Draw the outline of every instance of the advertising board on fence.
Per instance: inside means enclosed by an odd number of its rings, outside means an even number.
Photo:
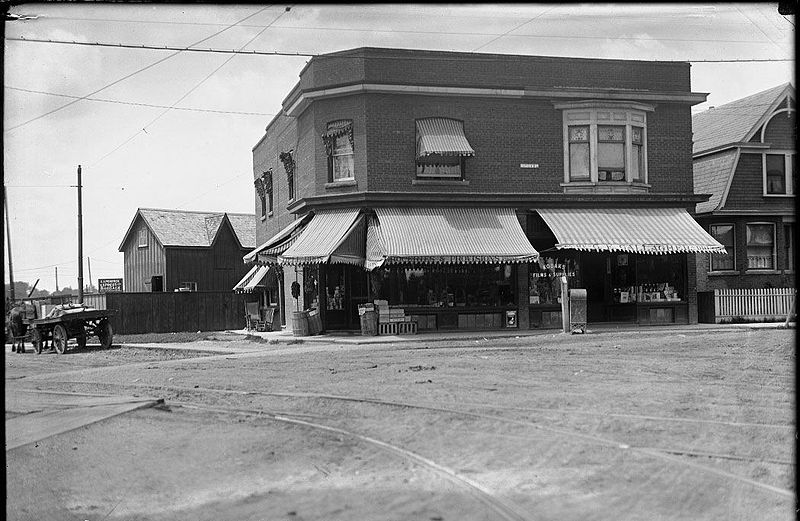
[[[123,292],[123,278],[113,278],[111,279],[98,279],[98,291],[102,293],[109,292]]]

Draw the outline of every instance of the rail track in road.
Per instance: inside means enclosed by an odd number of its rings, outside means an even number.
[[[681,452],[690,456],[689,452],[704,453],[705,457],[721,459],[740,459],[735,456],[699,450],[685,451],[670,448],[664,449],[634,446],[614,439],[530,421],[432,404],[414,403],[310,392],[284,392],[250,391],[227,389],[132,383],[118,384],[105,382],[52,380],[48,379],[47,383],[106,386],[113,388],[145,388],[153,391],[170,392],[178,395],[212,393],[242,396],[258,396],[288,399],[316,399],[422,410],[494,421],[526,427],[575,440],[606,446],[643,455],[677,465],[711,474],[785,497],[795,498],[794,491],[770,485],[739,475],[683,458],[675,454]],[[266,409],[211,406],[200,402],[182,399],[174,400],[165,397],[165,403],[235,414],[259,415],[279,421],[351,436],[374,445],[385,444],[384,449],[400,454],[408,453],[405,457],[435,469],[438,464],[406,449],[357,433],[319,423],[314,423],[299,419],[319,416],[298,411],[271,411]],[[767,424],[731,422],[708,420],[616,414],[615,417],[638,419],[646,418],[664,422],[682,423],[688,420],[723,426],[742,426],[768,428],[795,428],[790,424]],[[490,492],[475,482],[466,483],[462,486],[469,486],[474,493],[480,492],[484,504],[491,504]],[[514,507],[502,502],[495,507],[509,515],[516,515]],[[449,475],[451,479],[460,479],[456,473],[440,465],[438,472]],[[566,414],[585,414],[587,411],[572,411],[560,409],[555,411]],[[472,404],[467,406],[503,409],[490,404]],[[758,461],[764,463],[779,463],[763,459]],[[529,412],[544,412],[533,408]],[[509,519],[526,519],[510,517]]]

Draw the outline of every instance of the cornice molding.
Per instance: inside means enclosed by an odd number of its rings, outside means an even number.
[[[666,92],[618,89],[564,87],[560,88],[538,89],[526,88],[520,89],[426,86],[391,84],[360,83],[316,90],[298,91],[296,95],[286,99],[284,113],[289,116],[297,117],[315,100],[367,93],[468,97],[484,97],[508,99],[536,98],[558,100],[584,100],[596,99],[614,101],[662,102],[685,103],[693,105],[706,101],[708,93],[680,92]]]

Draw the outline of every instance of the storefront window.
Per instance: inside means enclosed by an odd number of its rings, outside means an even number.
[[[341,310],[345,309],[345,294],[346,290],[345,281],[344,266],[340,265],[329,265],[327,269],[326,284],[325,288],[326,294],[326,310]]]
[[[379,298],[388,300],[391,305],[399,305],[429,307],[469,307],[492,306],[515,306],[515,267],[511,265],[457,265],[459,266],[407,267],[394,266],[377,271],[372,277],[373,290]]]
[[[540,257],[536,263],[530,265],[529,280],[529,305],[552,305],[561,303],[561,276],[567,276],[568,286],[572,288],[576,287],[577,264],[572,258]]]

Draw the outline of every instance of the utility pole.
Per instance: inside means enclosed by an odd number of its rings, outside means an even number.
[[[88,269],[89,277],[89,282],[88,289],[91,293],[92,284],[91,265],[90,261],[90,257],[87,256]]]
[[[55,291],[57,294],[58,290],[58,270],[56,265],[55,270]]]
[[[6,193],[6,189],[4,186],[3,196],[4,194],[4,203],[6,218],[6,240],[8,251],[9,274],[10,286],[10,295],[12,302],[15,300],[15,292],[13,275],[12,254],[11,250],[10,231],[10,223],[9,219],[7,197]]]
[[[78,213],[78,303],[83,304],[83,274],[82,255],[83,251],[82,222],[82,194],[81,171],[81,165],[78,165],[77,174]]]

